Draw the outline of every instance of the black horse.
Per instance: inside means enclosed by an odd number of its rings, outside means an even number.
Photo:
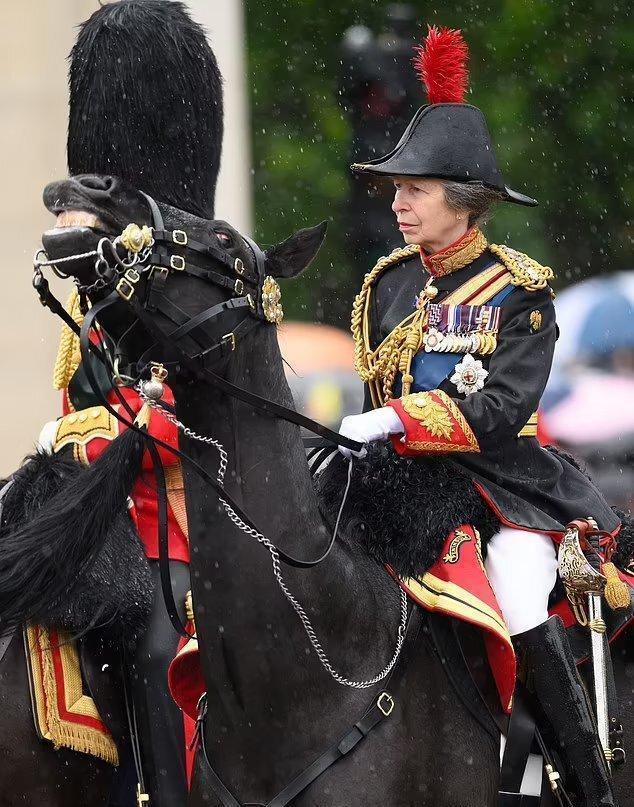
[[[369,706],[380,703],[389,714],[356,749],[297,795],[292,804],[493,805],[497,798],[499,736],[457,698],[425,626],[416,638],[405,637],[406,656],[396,663],[393,712],[380,697],[385,682],[362,688],[335,684],[333,677],[371,680],[393,655],[400,615],[398,589],[353,537],[344,534],[323,563],[309,571],[283,569],[284,578],[305,609],[338,674],[321,653],[315,654],[316,635],[310,640],[273,575],[281,569],[273,545],[301,557],[316,557],[327,541],[327,530],[317,508],[298,428],[224,394],[216,385],[170,355],[166,345],[162,345],[177,403],[177,417],[198,435],[212,435],[216,445],[184,437],[181,448],[213,477],[218,473],[220,444],[227,452],[224,488],[264,530],[266,538],[232,519],[200,475],[184,464],[196,613],[208,699],[203,728],[206,752],[198,755],[191,805],[219,803],[209,763],[240,803],[269,800],[355,724]],[[51,254],[78,254],[103,234],[116,235],[131,221],[141,225],[154,223],[146,197],[113,177],[80,177],[47,187],[44,200],[52,213],[66,212],[66,222],[72,224],[73,210],[94,216],[92,229],[71,227],[48,235]],[[221,378],[286,406],[292,406],[273,327],[256,325],[233,352],[231,333],[238,333],[241,318],[234,309],[232,321],[201,317],[199,329],[188,334],[195,346],[225,343],[224,358],[214,368]],[[259,266],[252,247],[227,223],[203,220],[161,204],[166,230],[186,231],[188,239],[240,260],[244,278],[252,278],[261,270],[278,277],[294,277],[311,262],[323,238],[323,227],[305,230],[267,251]],[[127,333],[118,350],[132,360],[145,353],[158,336],[175,330],[165,315],[154,310],[143,328],[128,330],[139,314],[121,301],[103,314],[103,324],[114,338]],[[228,301],[227,289],[174,269],[162,293],[190,318]],[[82,285],[95,283],[93,263],[67,265]],[[215,273],[224,272],[235,289],[235,279],[220,262]],[[147,273],[134,292],[143,300]],[[62,583],[72,590],[73,573]],[[98,302],[104,291],[95,291],[93,301]],[[85,556],[93,550],[88,539]]]
[[[207,753],[222,780],[242,803],[269,800],[361,718],[382,692],[382,682],[361,689],[337,684],[316,657],[304,629],[276,581],[267,548],[234,526],[208,485],[184,463],[195,608],[209,701],[204,730]],[[297,796],[293,804],[375,804],[494,805],[497,795],[499,740],[456,698],[439,657],[422,631],[418,640],[406,638],[408,660],[398,675],[394,711],[357,749]],[[276,546],[301,557],[315,557],[327,543],[328,531],[318,509],[298,427],[258,412],[202,381],[183,365],[170,373],[179,419],[200,435],[212,435],[228,452],[224,486]],[[341,537],[326,560],[313,570],[284,570],[288,585],[304,606],[334,667],[347,679],[371,680],[393,657],[402,613],[398,587],[356,541]],[[94,215],[95,235],[120,233],[129,222],[152,226],[152,215],[145,196],[114,178],[81,177],[48,186],[44,197],[48,208],[72,224],[72,210]],[[215,368],[225,379],[286,406],[292,405],[273,326],[259,324]],[[185,230],[190,243],[212,244],[242,262],[245,282],[259,271],[250,245],[225,222],[203,220],[161,204],[166,230]],[[264,272],[277,277],[295,277],[309,264],[323,241],[324,226],[301,231],[266,252]],[[190,317],[230,298],[225,289],[185,273],[170,276],[164,293]],[[51,254],[83,252],[89,237],[85,228],[70,228],[43,238]],[[210,318],[190,337],[214,343],[238,328],[244,312],[237,308],[219,322]],[[184,437],[181,448],[215,478],[218,471],[218,448]],[[199,754],[190,804],[215,803],[205,756]],[[102,323],[113,337],[124,333],[136,315],[123,301],[105,312]],[[138,328],[117,347],[132,358],[145,352],[155,337]],[[92,263],[67,267],[85,285],[94,281]],[[155,314],[158,328],[174,329],[162,314]]]

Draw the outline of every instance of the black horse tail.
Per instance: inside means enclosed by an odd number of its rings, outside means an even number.
[[[47,612],[71,594],[77,582],[93,564],[115,519],[127,509],[127,498],[140,472],[145,442],[144,435],[132,429],[128,429],[111,443],[101,456],[86,468],[60,457],[56,466],[54,456],[36,455],[14,475],[13,483],[7,493],[0,534],[0,633],[25,621],[46,621]]]

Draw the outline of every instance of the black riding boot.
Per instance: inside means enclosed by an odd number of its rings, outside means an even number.
[[[563,623],[557,615],[542,624],[513,638],[519,653],[528,691],[534,696],[538,727],[556,742],[556,749],[562,762],[568,787],[576,793],[579,807],[616,807],[611,780],[597,733],[596,723],[588,702],[588,698],[577,672]]]

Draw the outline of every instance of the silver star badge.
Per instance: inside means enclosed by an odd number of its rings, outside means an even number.
[[[454,369],[454,374],[450,377],[450,381],[455,384],[459,393],[469,395],[482,389],[484,385],[485,380],[488,375],[488,371],[484,369],[480,360],[475,360],[471,354],[466,354],[461,362],[456,365]]]

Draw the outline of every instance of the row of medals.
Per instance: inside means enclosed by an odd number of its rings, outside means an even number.
[[[423,344],[426,352],[456,353],[476,353],[482,355],[488,355],[494,352],[497,346],[497,333],[484,328],[466,333],[443,333],[434,328],[428,328],[423,337]],[[421,292],[418,299],[417,308],[423,309],[438,295],[438,289],[432,285],[431,280]]]

